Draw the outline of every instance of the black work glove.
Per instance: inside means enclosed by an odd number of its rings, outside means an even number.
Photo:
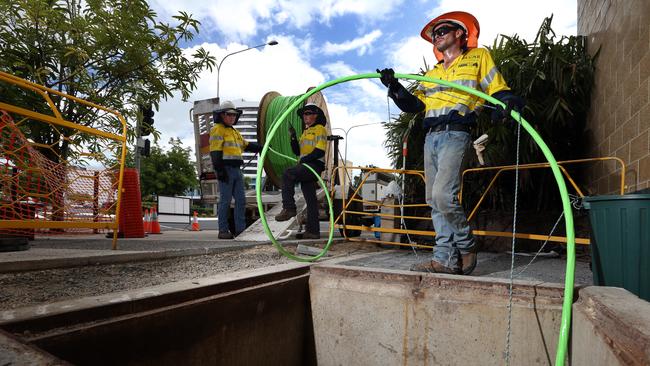
[[[393,69],[391,68],[386,68],[381,70],[377,69],[376,68],[376,72],[381,74],[380,80],[383,85],[389,88],[394,87],[398,82],[394,75],[395,74]]]
[[[228,175],[226,171],[221,169],[217,171],[216,170],[217,179],[222,182],[227,182],[228,180]]]
[[[291,139],[297,139],[296,134],[296,133],[295,129],[291,126],[288,127],[288,128]]]
[[[257,143],[251,142],[249,142],[245,150],[245,151],[249,151],[254,153],[258,153],[262,151],[263,146]]]
[[[513,110],[521,113],[523,110],[525,104],[523,98],[510,93],[506,94],[497,99],[503,102],[506,106],[496,105],[494,110],[491,115],[492,121],[502,121],[515,122],[512,118],[511,113]]]

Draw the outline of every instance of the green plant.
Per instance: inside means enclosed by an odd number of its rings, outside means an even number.
[[[190,56],[178,45],[193,39],[200,23],[183,11],[173,17],[175,25],[157,21],[155,13],[145,0],[80,1],[76,0],[16,0],[0,2],[0,70],[73,96],[87,100],[119,112],[132,123],[136,120],[137,104],[152,103],[157,106],[159,101],[179,92],[185,101],[195,87],[200,71],[215,65],[215,59],[201,47]],[[36,143],[52,146],[42,151],[50,160],[57,161],[75,153],[70,145],[86,144],[93,148],[93,139],[66,128],[55,129],[44,123],[26,123],[24,133]],[[116,119],[107,117],[102,111],[85,107],[52,94],[52,99],[65,120],[92,127],[105,122],[112,132],[120,133],[122,127]],[[0,101],[47,114],[52,114],[43,98],[35,93],[9,85],[0,83]],[[135,129],[129,129],[129,136],[133,138]]]
[[[142,159],[141,167],[142,195],[154,195],[171,196],[182,195],[190,189],[198,187],[198,180],[196,175],[196,171],[191,158],[191,149],[183,146],[179,138],[173,138],[168,141],[170,146],[169,151],[165,151],[157,144],[152,147],[150,156]]]

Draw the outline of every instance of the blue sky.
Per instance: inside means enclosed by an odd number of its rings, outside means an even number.
[[[441,0],[437,1],[365,0],[354,1],[336,0],[214,0],[210,1],[152,0],[151,4],[161,20],[168,20],[180,10],[190,13],[202,23],[199,35],[189,44],[184,45],[189,53],[199,45],[210,51],[219,61],[226,54],[275,39],[280,44],[233,55],[224,61],[219,78],[220,99],[257,101],[269,91],[276,91],[285,96],[299,95],[311,87],[340,77],[372,72],[377,68],[392,67],[399,73],[414,73],[424,66],[424,60],[431,66],[435,61],[430,44],[420,38],[419,33],[428,21],[447,11],[460,10],[472,13],[480,21],[481,33],[478,43],[491,45],[498,34],[518,35],[532,42],[544,17],[554,14],[553,27],[557,34],[576,35],[576,0]],[[353,126],[388,120],[385,88],[375,79],[367,79],[338,85],[324,90],[332,127],[347,129]],[[162,103],[154,120],[162,133],[162,146],[171,137],[180,137],[186,146],[194,147],[193,129],[188,117],[192,101],[216,97],[216,70],[203,72],[190,101],[184,102],[177,97]],[[348,158],[356,165],[390,166],[383,147],[384,132],[379,124],[351,129],[348,136]],[[393,114],[400,112],[391,102],[390,109]]]

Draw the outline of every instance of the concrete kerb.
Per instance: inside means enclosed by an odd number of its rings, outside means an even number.
[[[207,247],[176,249],[137,251],[111,251],[107,248],[107,254],[87,254],[88,251],[80,250],[69,250],[65,252],[60,249],[47,249],[51,254],[58,251],[62,254],[55,258],[21,259],[11,258],[0,252],[0,273],[7,273],[62,268],[79,267],[92,265],[111,264],[134,262],[151,261],[188,256],[210,255],[257,246],[271,245],[270,241],[262,242],[234,243],[214,240],[218,247]],[[311,244],[315,241],[301,240],[289,240],[281,243],[285,246],[291,247],[300,244]],[[24,252],[23,256],[38,253],[40,249],[31,249],[31,251]],[[335,239],[333,243],[342,243],[346,239]],[[183,243],[179,241],[179,246]]]

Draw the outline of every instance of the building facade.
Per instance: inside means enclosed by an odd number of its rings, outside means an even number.
[[[630,193],[650,188],[650,0],[578,0],[578,34],[588,36],[588,50],[592,55],[600,50],[596,65],[595,82],[590,113],[587,123],[588,134],[584,137],[590,140],[590,155],[595,157],[614,156],[623,160],[626,165],[625,182],[625,192]],[[603,194],[616,193],[620,187],[621,172],[620,165],[609,162],[600,164],[589,172],[592,194]]]

